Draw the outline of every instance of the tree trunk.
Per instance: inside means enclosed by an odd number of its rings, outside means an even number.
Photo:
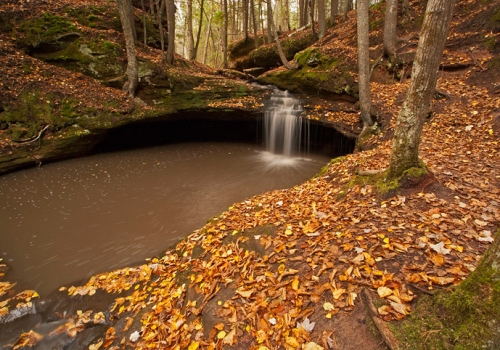
[[[202,26],[203,22],[204,8],[204,0],[201,0],[200,9],[200,15],[196,40],[194,48],[193,60],[195,60],[197,56],[199,45],[201,37]]]
[[[222,33],[222,44],[223,48],[222,52],[223,56],[223,67],[225,70],[228,66],[227,56],[228,46],[228,11],[227,0],[223,0],[223,13],[224,15]]]
[[[166,61],[169,65],[174,63],[175,45],[175,5],[174,0],[166,0],[166,6],[168,33],[168,43]]]
[[[330,17],[332,22],[333,23],[335,16],[339,15],[338,14],[338,0],[332,0],[331,3],[331,13]]]
[[[309,11],[311,27],[311,31],[312,33],[313,39],[316,39],[317,36],[315,31],[314,22],[314,0],[309,0],[309,7],[310,11]]]
[[[206,64],[207,62],[207,55],[209,42],[211,30],[211,26],[212,22],[214,9],[213,3],[212,1],[211,12],[208,22],[208,25],[206,31],[206,39],[203,54],[203,63]]]
[[[249,1],[247,0],[242,0],[243,12],[243,36],[245,43],[248,39],[248,13]]]
[[[164,0],[158,0],[157,4],[156,2],[157,8],[156,12],[157,14],[158,29],[159,31],[161,48],[162,60],[165,60],[165,53],[164,46],[165,48],[164,34],[161,17],[162,15],[162,9],[164,5]]]
[[[272,27],[273,19],[272,7],[271,0],[266,0],[267,10],[267,32],[268,42],[271,42],[273,37],[273,31]]]
[[[253,26],[253,32],[255,45],[255,49],[259,47],[258,28],[258,23],[255,12],[255,5],[254,0],[250,0],[250,8],[251,12],[250,14],[252,18]]]
[[[409,4],[409,0],[402,0],[402,9],[403,13],[407,13],[408,12],[410,7]]]
[[[391,60],[395,55],[395,49],[397,38],[396,28],[397,22],[397,14],[398,0],[386,0],[386,8],[385,17],[383,38],[384,50],[384,54]]]
[[[149,0],[149,9],[152,16],[156,15],[155,14],[155,8],[153,0]]]
[[[349,11],[349,3],[347,2],[351,0],[344,0],[343,15],[343,21],[346,21],[347,20],[347,16]]]
[[[147,44],[147,34],[146,17],[146,13],[144,5],[144,0],[141,0],[141,8],[143,15],[143,43],[145,47]]]
[[[454,0],[429,0],[427,6],[416,55],[412,70],[412,75],[409,90],[397,120],[392,148],[389,171],[389,178],[396,178],[402,175],[405,170],[414,167],[420,167],[418,155],[424,119],[428,113],[432,97],[434,93],[437,79],[438,70],[442,55],[453,10]]]
[[[187,0],[186,3],[186,41],[185,39],[186,44],[187,58],[190,60],[194,60],[195,58],[194,44],[193,27],[193,11],[192,0]]]
[[[319,38],[323,38],[325,36],[326,30],[326,19],[325,8],[325,4],[324,0],[318,0],[318,18],[319,34]]]
[[[370,89],[370,80],[369,43],[369,0],[358,0],[357,5],[357,25],[358,47],[358,70],[359,96],[361,113],[361,117],[364,126],[364,130],[373,125],[370,113],[371,106]]]
[[[271,2],[272,1],[268,0],[267,3],[268,18],[271,18],[270,23],[269,23],[273,32],[277,50],[279,55],[280,59],[285,67],[290,70],[296,69],[297,67],[289,63],[285,56],[281,46],[276,28],[273,22],[272,15],[272,9]]]
[[[127,92],[130,96],[134,97],[138,82],[138,63],[136,54],[135,43],[132,30],[133,22],[131,23],[130,11],[132,11],[130,7],[131,3],[127,0],[117,0],[117,6],[124,34],[127,53],[127,75],[128,79],[123,87],[123,91]]]
[[[129,16],[131,25],[132,34],[134,41],[134,43],[137,43],[137,33],[135,25],[135,19],[134,15],[133,10],[132,0],[127,0],[128,4],[127,9],[127,16]]]

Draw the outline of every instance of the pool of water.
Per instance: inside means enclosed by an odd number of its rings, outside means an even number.
[[[144,149],[102,154],[50,164],[0,177],[0,256],[10,267],[6,279],[18,282],[18,289],[25,288],[35,289],[42,295],[64,284],[87,277],[93,274],[130,265],[159,254],[178,240],[204,225],[207,220],[225,210],[232,204],[266,191],[291,187],[310,178],[329,161],[327,157],[317,155],[292,160],[263,152],[259,146],[249,144],[204,142],[176,144]]]

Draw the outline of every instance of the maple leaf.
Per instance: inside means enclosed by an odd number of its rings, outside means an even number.
[[[296,327],[297,329],[301,329],[301,328],[310,333],[311,332],[312,332],[314,328],[316,323],[314,322],[310,322],[309,318],[306,317],[302,323],[298,322],[297,323]]]

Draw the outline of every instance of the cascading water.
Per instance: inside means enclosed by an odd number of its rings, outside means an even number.
[[[264,134],[266,145],[266,150],[275,155],[281,155],[286,158],[291,158],[299,156],[300,152],[303,119],[298,116],[302,113],[302,108],[298,100],[286,91],[284,92],[276,90],[270,100],[270,104],[265,113],[264,126]]]

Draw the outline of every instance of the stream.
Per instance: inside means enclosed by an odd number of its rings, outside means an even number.
[[[209,219],[227,209],[231,204],[270,190],[287,188],[301,183],[316,174],[330,159],[325,156],[317,155],[291,159],[261,151],[262,147],[253,144],[213,142],[194,142],[173,144],[143,149],[106,153],[45,165],[41,167],[17,172],[0,177],[0,256],[10,267],[5,279],[19,283],[15,290],[36,289],[41,296],[63,285],[103,272],[142,262],[146,258],[162,254],[164,250],[203,225]]]

